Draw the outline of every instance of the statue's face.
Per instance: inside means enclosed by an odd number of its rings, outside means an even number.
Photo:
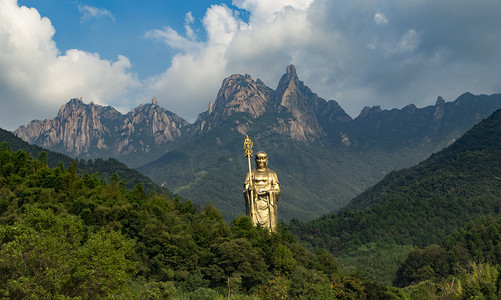
[[[267,154],[263,152],[258,152],[256,155],[256,164],[258,168],[265,168],[267,167],[268,159]]]

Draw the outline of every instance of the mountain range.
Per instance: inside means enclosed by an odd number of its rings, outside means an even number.
[[[279,217],[286,220],[294,218],[307,220],[339,208],[392,171],[411,166],[453,142],[474,125],[501,107],[501,94],[476,96],[466,92],[453,102],[447,102],[439,96],[435,105],[421,108],[411,104],[401,109],[383,110],[378,106],[365,108],[354,120],[333,100],[326,101],[310,90],[298,77],[294,65],[289,65],[275,89],[268,88],[260,79],[254,80],[248,75],[236,74],[224,79],[215,101],[210,103],[207,111],[201,113],[193,124],[159,106],[154,97],[151,104],[141,105],[124,115],[111,107],[83,103],[81,99],[73,99],[62,107],[54,119],[41,121],[35,120],[16,130],[15,134],[25,141],[81,158],[114,157],[143,173],[170,190],[201,204],[209,201],[215,204],[228,220],[244,212],[242,185],[248,167],[241,148],[246,134],[254,141],[255,149],[269,152],[269,167],[277,171],[282,187]]]

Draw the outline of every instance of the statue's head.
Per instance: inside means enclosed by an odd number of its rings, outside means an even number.
[[[267,154],[263,151],[260,151],[256,153],[255,159],[257,168],[260,169],[267,168],[268,158]]]

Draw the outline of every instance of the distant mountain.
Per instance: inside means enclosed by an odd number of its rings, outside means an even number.
[[[94,104],[86,105],[79,100],[73,100],[64,106],[55,120],[35,121],[17,130],[17,135],[30,142],[40,144],[51,141],[49,148],[81,157],[114,157],[138,169],[158,183],[200,204],[211,200],[229,219],[245,212],[241,192],[242,182],[248,167],[241,149],[246,134],[254,140],[255,150],[268,151],[270,158],[270,167],[277,172],[283,188],[279,212],[280,218],[288,220],[294,218],[307,220],[341,207],[354,197],[384,177],[388,172],[413,165],[453,142],[475,124],[501,106],[501,95],[477,96],[466,93],[453,102],[445,102],[440,96],[435,105],[421,108],[410,105],[402,109],[383,110],[379,107],[365,108],[357,118],[353,119],[333,100],[326,101],[314,93],[298,78],[295,67],[290,65],[280,80],[276,89],[269,88],[260,79],[254,80],[248,75],[233,75],[224,79],[215,101],[210,103],[207,111],[200,113],[193,125],[153,103],[141,106],[124,116]],[[101,111],[105,114],[98,123],[92,113]],[[73,108],[72,113],[67,113],[68,108]]]
[[[22,126],[14,132],[17,136],[30,143],[39,145],[45,148],[82,158],[117,157],[124,161],[133,162],[139,165],[148,161],[155,157],[156,150],[160,145],[165,151],[165,144],[172,142],[182,135],[183,130],[188,126],[188,122],[176,115],[158,106],[157,101],[154,97],[151,104],[141,105],[124,116],[115,109],[109,106],[105,107],[92,103],[84,104],[81,99],[72,99],[60,109],[57,117],[51,120],[47,119],[43,121],[36,120],[32,121],[26,126]],[[152,153],[146,161],[141,161],[145,154]]]
[[[21,150],[35,158],[39,156],[41,152],[46,152],[48,165],[53,168],[61,162],[67,169],[73,162],[77,162],[78,173],[82,174],[97,174],[99,179],[108,182],[115,172],[125,184],[128,189],[132,189],[139,184],[143,185],[144,190],[148,193],[153,191],[159,194],[171,194],[170,192],[156,184],[144,175],[133,169],[128,168],[124,163],[112,158],[105,160],[101,159],[87,160],[80,159],[78,161],[66,155],[60,153],[47,150],[35,145],[31,145],[17,137],[12,133],[0,128],[0,143],[6,142],[10,151],[15,152]]]
[[[200,114],[194,125],[195,129],[198,133],[205,133],[215,129],[234,115],[240,113],[248,116],[245,123],[235,123],[235,129],[244,135],[256,125],[266,133],[277,133],[294,141],[307,142],[314,142],[325,136],[328,129],[352,120],[336,102],[332,100],[328,102],[320,98],[299,80],[294,66],[290,65],[280,80],[278,86],[275,91],[268,87],[259,79],[255,81],[248,75],[233,75],[224,80],[214,104],[210,103],[208,111]],[[267,120],[266,124],[255,124],[254,120]]]
[[[407,245],[423,247],[429,244],[441,242],[445,236],[461,228],[470,221],[485,215],[493,215],[501,213],[501,110],[497,110],[487,119],[475,126],[453,144],[414,167],[390,173],[381,181],[354,199],[343,209],[306,223],[295,221],[291,222],[290,229],[298,235],[302,241],[314,247],[326,247],[339,254],[357,250],[371,243]]]

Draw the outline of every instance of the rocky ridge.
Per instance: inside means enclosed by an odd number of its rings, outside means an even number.
[[[119,120],[123,117],[121,113],[109,106],[105,107],[91,103],[87,105],[83,103],[81,99],[72,99],[60,108],[57,117],[51,120],[47,119],[43,121],[35,120],[24,126],[22,126],[14,132],[20,138],[32,144],[36,144],[45,148],[55,148],[78,156],[90,151],[92,147],[99,149],[110,149],[109,139],[118,129]]]
[[[295,141],[306,142],[312,142],[325,135],[329,129],[324,128],[321,124],[327,127],[335,126],[352,120],[334,100],[326,101],[319,97],[300,81],[293,65],[286,67],[286,72],[281,78],[275,91],[269,88],[259,79],[255,81],[248,75],[233,75],[225,79],[214,103],[209,103],[209,109],[199,115],[194,125],[198,133],[204,133],[215,128],[236,113],[246,113],[249,118],[246,123],[239,122],[235,124],[236,130],[245,135],[250,129],[250,123],[266,114],[273,116],[274,122],[267,127],[266,131],[288,137]]]
[[[46,148],[70,154],[79,157],[99,157],[106,156],[117,157],[126,155],[132,152],[149,152],[151,146],[165,144],[173,141],[181,136],[183,131],[189,123],[175,114],[168,111],[158,105],[155,97],[151,104],[141,105],[125,115],[122,114],[112,107],[97,105],[92,102],[88,104],[83,103],[82,99],[76,98],[61,106],[57,116],[51,120],[47,119],[43,121],[35,120],[26,125],[19,128],[14,132],[17,136],[26,141]]]
[[[118,158],[143,153],[151,153],[153,148],[173,142],[182,137],[192,138],[215,129],[229,118],[238,113],[244,114],[247,118],[234,124],[235,129],[242,134],[246,134],[252,127],[253,122],[266,114],[274,120],[265,130],[269,132],[285,136],[295,141],[306,142],[315,141],[340,124],[351,121],[351,119],[334,100],[328,102],[320,98],[299,80],[294,65],[289,65],[275,90],[268,87],[259,79],[254,81],[249,75],[235,74],[223,80],[222,85],[214,102],[210,102],[208,110],[200,114],[194,124],[190,124],[179,116],[159,106],[155,97],[150,104],[140,105],[125,115],[109,106],[104,107],[93,103],[85,104],[81,99],[72,99],[66,104],[62,106],[56,118],[42,121],[35,120],[15,131],[17,136],[30,143],[79,157],[89,158],[109,156]]]
[[[213,129],[226,120],[235,113],[245,113],[249,114],[251,118],[256,119],[263,115],[267,110],[273,95],[274,91],[266,86],[261,80],[254,81],[249,75],[243,75],[235,74],[223,80],[223,82],[215,101],[209,103],[209,109],[199,115],[194,125],[195,131],[198,134],[204,133]],[[245,134],[245,127],[238,127],[239,131]]]

